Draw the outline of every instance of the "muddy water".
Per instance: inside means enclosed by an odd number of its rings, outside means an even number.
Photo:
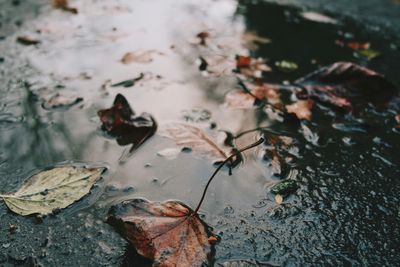
[[[248,152],[244,163],[229,176],[227,172],[221,172],[209,192],[201,210],[205,219],[222,238],[216,249],[216,262],[234,259],[248,259],[275,266],[325,265],[329,266],[400,265],[398,253],[400,224],[399,196],[399,133],[394,128],[393,113],[367,108],[360,117],[317,114],[313,122],[307,126],[314,134],[305,137],[299,125],[273,123],[261,110],[232,110],[223,105],[224,95],[236,86],[235,79],[229,75],[206,77],[200,73],[195,62],[200,55],[212,56],[215,51],[197,45],[196,33],[209,30],[213,42],[224,45],[224,52],[234,54],[250,53],[267,59],[272,68],[275,61],[290,60],[299,64],[299,70],[285,74],[275,69],[263,77],[266,82],[291,81],[324,65],[343,60],[355,62],[383,73],[396,85],[400,85],[396,65],[400,58],[396,40],[387,39],[384,34],[372,33],[357,23],[333,14],[340,21],[339,26],[302,20],[297,9],[272,5],[240,3],[233,1],[115,1],[71,1],[80,10],[77,16],[51,8],[45,1],[34,3],[3,3],[0,75],[1,84],[0,119],[0,192],[13,191],[32,172],[66,161],[103,163],[109,167],[108,173],[89,196],[58,214],[45,218],[24,218],[10,213],[4,204],[0,202],[0,264],[6,266],[87,266],[91,265],[120,266],[125,260],[125,241],[104,222],[108,208],[115,202],[134,197],[143,197],[153,200],[179,199],[192,207],[196,205],[206,181],[214,168],[208,161],[193,157],[190,153],[180,153],[177,159],[171,160],[158,156],[157,152],[175,146],[172,142],[157,135],[150,139],[129,157],[125,158],[130,146],[122,147],[101,132],[96,110],[110,107],[116,94],[123,93],[136,113],[147,112],[152,114],[159,124],[184,120],[184,114],[195,108],[208,110],[212,117],[202,125],[214,122],[219,129],[236,133],[261,126],[268,126],[271,130],[290,132],[299,142],[299,157],[285,178],[296,180],[300,186],[296,193],[285,198],[282,205],[277,205],[269,189],[280,180],[262,159],[262,148]],[[354,55],[354,51],[336,45],[335,40],[349,39],[369,42],[383,55],[370,61]],[[49,109],[43,108],[43,99],[55,93],[82,97],[83,101],[72,106]],[[242,45],[241,35],[247,29],[271,39],[271,43],[261,45],[251,52]],[[155,49],[150,63],[122,64],[120,60],[126,52]],[[143,72],[147,78],[128,88],[108,86],[114,83],[137,77]],[[16,36],[28,36],[41,42],[33,47],[15,43]],[[262,133],[254,132],[236,140],[238,146],[253,142]],[[18,225],[17,232],[8,232],[9,224]]]

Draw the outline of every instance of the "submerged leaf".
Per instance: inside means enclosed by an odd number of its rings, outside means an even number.
[[[117,143],[122,146],[132,144],[131,152],[143,143],[155,133],[157,128],[157,123],[151,115],[147,113],[143,113],[139,116],[135,116],[135,114],[124,96],[120,94],[118,94],[115,99],[112,108],[97,111],[102,123],[102,129],[111,135],[117,138]]]
[[[19,190],[13,193],[5,195],[0,195],[4,200],[6,204],[12,211],[21,215],[39,214],[44,215],[52,213],[56,209],[62,209],[67,207],[87,194],[88,194],[94,183],[99,179],[105,168],[91,168],[72,166],[65,166],[63,167],[56,167],[52,169],[41,172],[31,177],[21,186]]]
[[[209,239],[212,235],[208,227],[189,207],[182,203],[176,201],[156,202],[152,202],[142,199],[135,199],[118,204],[111,208],[109,214],[108,222],[116,228],[119,233],[133,245],[138,254],[150,259],[154,260],[153,266],[201,266],[205,263],[208,263],[208,259],[212,252],[212,245]]]
[[[368,105],[368,102],[378,105],[386,105],[390,99],[398,94],[396,87],[381,75],[371,70],[349,62],[338,62],[322,68],[302,78],[295,81],[294,84],[304,89],[303,93],[298,93],[299,98],[306,98],[311,97],[321,102],[330,104],[340,108],[351,109],[355,107]]]
[[[171,123],[166,125],[160,130],[159,135],[172,139],[179,146],[189,148],[196,154],[204,158],[211,160],[215,162],[224,160],[228,157],[227,153],[214,142],[204,131],[197,127],[193,126],[189,124],[181,123]]]

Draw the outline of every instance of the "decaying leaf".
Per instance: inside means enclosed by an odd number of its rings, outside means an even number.
[[[298,119],[302,119],[311,120],[312,113],[311,110],[314,104],[315,103],[311,100],[298,100],[298,101],[290,105],[286,105],[285,107],[288,113],[293,113]]]
[[[322,68],[302,78],[295,81],[293,85],[298,85],[305,90],[297,94],[298,98],[306,98],[311,97],[321,102],[330,104],[339,108],[350,109],[367,105],[368,102],[377,105],[386,105],[390,99],[398,94],[396,87],[381,75],[371,70],[349,62],[338,62]]]
[[[122,146],[132,144],[131,152],[137,148],[155,133],[157,128],[157,123],[151,115],[147,113],[143,113],[139,116],[135,116],[135,114],[124,96],[118,93],[111,108],[97,111],[102,123],[102,129],[117,139],[117,143]]]
[[[190,148],[193,152],[201,157],[208,159],[214,162],[225,160],[228,156],[227,152],[213,141],[204,131],[197,127],[184,123],[171,123],[163,126],[159,133],[160,135],[171,139],[179,146],[183,147]]]
[[[322,14],[316,12],[308,11],[309,12],[305,12],[301,13],[302,17],[308,20],[321,23],[336,24],[339,22],[337,20]]]
[[[71,7],[69,5],[68,0],[52,0],[52,3],[53,7],[69,12],[75,14],[79,13],[78,12],[77,8]]]
[[[133,245],[137,252],[139,254],[154,261],[153,266],[162,266],[166,267],[179,266],[200,266],[208,262],[213,250],[209,238],[213,236],[209,228],[189,207],[178,201],[152,202],[142,199],[133,199],[114,206],[110,209],[108,222],[115,227],[118,232]]]
[[[156,55],[162,55],[164,54],[156,50],[143,50],[145,51],[129,52],[125,53],[123,57],[122,56],[121,61],[123,64],[140,63],[149,63],[153,61],[153,56]]]
[[[40,44],[40,41],[26,36],[20,36],[18,37],[17,37],[16,41],[21,44],[24,45],[33,45]]]
[[[12,211],[21,215],[39,214],[44,215],[52,213],[55,209],[62,209],[67,207],[87,194],[95,183],[101,176],[105,168],[90,168],[74,166],[66,166],[62,167],[56,167],[52,169],[43,171],[29,178],[16,192],[4,195],[0,195],[4,200],[6,204]]]

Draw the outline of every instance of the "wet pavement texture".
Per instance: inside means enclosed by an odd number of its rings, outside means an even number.
[[[321,108],[312,121],[306,124],[276,123],[260,109],[242,110],[230,109],[223,105],[225,94],[237,87],[236,80],[228,75],[219,77],[203,76],[195,62],[201,56],[211,57],[217,52],[198,45],[196,35],[202,31],[210,31],[211,40],[226,46],[231,55],[250,52],[243,45],[241,37],[244,31],[253,31],[272,40],[251,51],[252,56],[265,58],[273,70],[262,77],[265,82],[278,83],[295,80],[323,66],[338,61],[350,61],[377,71],[399,87],[398,63],[400,59],[399,40],[394,37],[397,29],[382,22],[396,24],[398,17],[391,14],[400,8],[393,2],[387,3],[388,21],[380,15],[364,24],[364,14],[358,19],[338,10],[345,1],[336,1],[325,7],[324,1],[286,1],[299,6],[327,10],[340,24],[321,23],[305,20],[301,15],[301,8],[257,1],[206,0],[202,1],[71,1],[70,5],[78,8],[78,15],[55,9],[45,1],[0,1],[0,193],[13,192],[33,172],[63,162],[105,163],[110,169],[88,196],[56,214],[42,218],[14,215],[0,200],[0,266],[101,266],[142,265],[124,240],[105,222],[108,209],[112,204],[134,197],[143,197],[154,200],[178,199],[192,207],[196,206],[206,182],[215,167],[206,160],[195,158],[189,153],[180,153],[176,159],[169,160],[159,156],[158,152],[175,146],[170,140],[155,135],[129,156],[129,146],[120,146],[101,131],[97,111],[110,107],[118,92],[125,96],[136,113],[147,112],[153,115],[159,124],[200,116],[202,123],[210,123],[235,134],[261,126],[277,131],[289,132],[298,143],[297,159],[282,178],[273,174],[273,168],[262,160],[263,147],[246,153],[245,163],[233,170],[233,176],[222,171],[212,184],[201,210],[204,219],[222,239],[216,246],[215,260],[217,264],[234,259],[254,260],[266,266],[400,266],[400,214],[399,181],[400,137],[395,125],[393,111],[366,108],[357,116],[350,115],[336,116]],[[336,45],[335,40],[369,42],[381,55],[371,60],[358,56],[353,50]],[[282,179],[291,179],[297,182],[299,189],[286,197],[281,205],[276,204],[270,189]],[[122,64],[121,60],[126,52],[153,50],[148,61]],[[287,59],[298,63],[299,69],[289,73],[280,72],[272,63]],[[63,107],[50,106],[48,99],[55,95],[80,100]],[[239,147],[252,142],[264,132],[251,132],[235,141]],[[115,83],[139,77],[142,72],[146,76],[130,87],[110,87]],[[22,36],[41,42],[34,45],[22,45],[15,40]],[[360,2],[359,9],[374,2]]]

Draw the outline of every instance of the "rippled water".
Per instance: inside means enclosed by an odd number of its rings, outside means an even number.
[[[294,123],[274,123],[260,110],[232,110],[223,105],[224,95],[237,86],[233,77],[203,77],[195,62],[200,55],[214,53],[194,44],[196,34],[205,30],[210,32],[215,41],[240,54],[249,52],[241,43],[241,34],[248,29],[273,40],[250,53],[268,59],[269,65],[281,60],[295,61],[299,66],[299,70],[284,74],[275,69],[263,77],[266,82],[292,81],[324,65],[343,60],[355,62],[382,73],[399,87],[398,65],[400,54],[393,41],[383,33],[332,14],[341,24],[334,25],[305,21],[298,10],[282,6],[226,0],[214,1],[71,1],[80,10],[77,16],[51,8],[46,2],[12,4],[2,2],[2,29],[0,75],[0,184],[1,192],[13,191],[32,172],[64,161],[99,162],[109,165],[109,172],[88,197],[59,214],[42,219],[25,218],[11,214],[0,202],[0,265],[55,266],[121,265],[124,260],[126,242],[104,222],[109,205],[133,197],[145,197],[151,200],[178,199],[193,207],[197,204],[204,186],[214,167],[208,161],[196,158],[189,153],[180,153],[176,159],[171,160],[158,156],[157,152],[175,146],[172,142],[157,135],[150,139],[122,163],[120,159],[129,149],[102,135],[97,110],[110,107],[116,94],[121,93],[126,97],[136,113],[147,112],[153,115],[159,124],[184,119],[192,109],[205,109],[211,113],[210,122],[216,123],[217,128],[237,133],[265,125],[278,132],[285,131],[298,141],[298,157],[283,178],[296,180],[301,187],[277,206],[269,189],[280,180],[262,158],[262,147],[246,153],[246,161],[229,176],[227,172],[221,172],[209,191],[201,211],[207,221],[222,238],[216,249],[216,263],[234,259],[248,259],[275,266],[323,265],[328,266],[400,265],[398,250],[400,243],[399,177],[400,139],[390,112],[368,108],[356,117],[348,115],[341,116],[321,111],[306,127],[311,130],[311,136],[304,134],[304,126]],[[355,56],[353,51],[336,45],[334,41],[352,35],[357,41],[369,41],[383,55],[370,61]],[[70,107],[43,109],[43,97],[57,93],[83,97],[83,101]],[[141,49],[156,49],[152,62],[147,64],[133,63],[126,66],[120,62],[123,54]],[[150,77],[129,88],[101,86],[137,77],[141,72]],[[26,35],[42,42],[36,46],[23,46],[15,43],[16,37]],[[237,140],[238,147],[252,142],[262,133],[252,132]],[[14,234],[8,231],[10,222],[20,228]]]

